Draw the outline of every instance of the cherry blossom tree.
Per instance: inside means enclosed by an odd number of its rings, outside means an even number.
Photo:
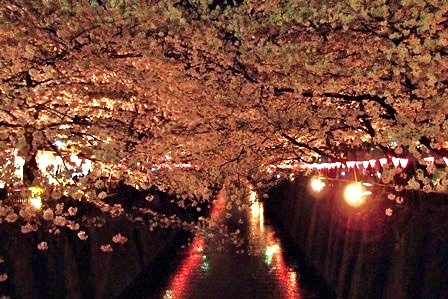
[[[345,162],[348,149],[357,150],[374,145],[386,152],[406,153],[418,159],[428,150],[441,156],[446,155],[448,128],[448,29],[448,3],[439,0],[389,2],[385,1],[299,1],[219,1],[215,0],[145,1],[130,0],[90,1],[52,0],[45,1],[7,0],[0,6],[0,65],[0,138],[2,151],[15,147],[24,158],[30,184],[40,184],[47,192],[58,188],[92,198],[97,195],[81,187],[86,179],[73,186],[46,186],[43,178],[29,170],[38,149],[58,150],[53,145],[56,139],[65,143],[65,149],[59,153],[65,160],[71,152],[103,166],[95,168],[87,179],[94,180],[107,170],[133,186],[154,187],[188,197],[209,198],[211,186],[220,186],[229,178],[248,178],[254,183],[267,181],[266,166],[283,160],[314,161],[319,156]],[[161,169],[155,173],[150,168],[168,162],[173,163],[191,162],[195,169]],[[1,178],[8,183],[12,173],[5,171]]]

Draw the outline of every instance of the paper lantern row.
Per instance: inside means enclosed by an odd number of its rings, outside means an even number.
[[[371,168],[375,168],[378,164],[382,166],[388,163],[389,160],[386,158],[382,158],[378,159],[373,159],[361,161],[347,161],[344,163],[340,162],[324,163],[320,163],[304,164],[300,165],[300,168],[305,169],[328,169],[351,168],[362,168],[366,169],[370,166]],[[404,158],[392,157],[390,160],[395,167],[406,168],[409,163],[409,158]],[[423,159],[427,165],[434,165],[435,157],[427,157]],[[448,166],[448,157],[443,157],[444,162]]]

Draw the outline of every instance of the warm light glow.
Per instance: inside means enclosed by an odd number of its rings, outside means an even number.
[[[266,247],[265,254],[265,262],[267,265],[271,265],[272,263],[274,254],[278,252],[280,248],[278,244],[274,244]]]
[[[23,167],[25,163],[25,159],[23,157],[19,156],[15,156],[15,158],[14,162],[16,170],[14,171],[14,175],[21,180],[23,180]]]
[[[321,178],[312,178],[310,183],[312,190],[316,192],[320,192],[325,186],[325,182],[323,182]]]
[[[408,161],[410,161],[406,158],[401,158],[400,161],[400,165],[402,168],[406,168],[407,164],[408,166]]]
[[[62,141],[58,140],[57,140],[52,144],[58,148],[62,148],[64,145],[64,143]]]
[[[43,195],[44,189],[39,186],[32,186],[34,187],[30,187],[31,195],[33,197],[39,197],[42,193]]]
[[[70,156],[70,161],[76,165],[78,167],[80,167],[82,162],[82,158],[81,160],[76,154],[72,153]]]
[[[253,190],[252,186],[250,186],[249,195],[249,202],[252,203],[256,202],[257,200],[257,192]]]
[[[362,183],[360,182],[356,182],[350,184],[346,186],[344,193],[344,198],[347,204],[353,207],[358,207],[364,204],[365,202],[365,197],[372,193],[369,191],[365,191],[365,190]]]
[[[37,209],[41,209],[42,205],[42,201],[40,197],[31,197],[30,199],[30,203],[33,207]]]

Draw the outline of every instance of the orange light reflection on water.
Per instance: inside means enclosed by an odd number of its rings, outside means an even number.
[[[186,288],[192,276],[191,277],[192,270],[197,268],[201,262],[202,258],[202,252],[204,244],[204,237],[195,237],[187,253],[187,258],[183,261],[178,270],[171,280],[167,291],[165,292],[164,299],[174,299],[183,298],[183,294],[186,292]]]
[[[202,261],[202,253],[204,249],[205,239],[203,236],[197,235],[194,238],[186,254],[186,257],[181,264],[173,277],[170,281],[169,286],[164,295],[164,299],[180,299],[184,297],[183,295],[188,292],[187,288],[194,272],[200,265]],[[222,214],[225,209],[226,201],[221,191],[217,197],[210,214],[211,218],[217,221],[222,218]]]
[[[289,268],[284,259],[284,258],[279,241],[273,234],[269,234],[268,239],[268,248],[272,248],[272,269],[275,273],[278,280],[278,284],[283,292],[283,298],[292,299],[299,299],[304,297],[299,291],[300,291],[297,281],[297,275],[295,271]]]

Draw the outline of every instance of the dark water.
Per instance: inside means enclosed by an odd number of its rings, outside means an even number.
[[[280,238],[280,234],[264,217],[263,204],[253,199],[249,207],[243,211],[227,210],[228,200],[220,195],[212,212],[212,217],[217,220],[217,225],[224,224],[229,227],[231,232],[238,230],[240,239],[230,238],[230,242],[222,242],[222,236],[210,235],[193,237],[189,246],[173,255],[168,256],[142,276],[118,298],[176,299],[229,298],[234,299],[257,298],[275,299],[310,298],[334,298],[316,276],[307,269],[304,263],[297,259]],[[159,280],[149,279],[157,275]]]

